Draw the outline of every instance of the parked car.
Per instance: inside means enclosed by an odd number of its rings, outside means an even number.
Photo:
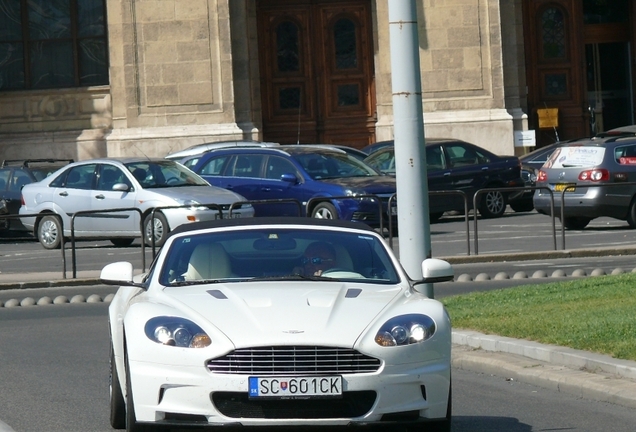
[[[0,201],[4,201],[4,206],[7,214],[17,215],[21,204],[21,190],[24,185],[44,179],[62,167],[74,161],[71,159],[28,159],[26,160],[4,160],[0,165]],[[7,218],[0,221],[0,234],[10,229],[18,231],[26,230],[19,218]]]
[[[474,195],[479,189],[493,188],[500,189],[483,193],[478,199],[478,210],[482,217],[489,218],[499,217],[504,215],[509,195],[505,188],[525,186],[521,176],[519,159],[514,156],[499,156],[473,144],[454,139],[432,139],[426,139],[426,152],[429,192],[442,191],[456,191],[464,193],[468,201],[468,209],[472,208]],[[465,211],[465,203],[463,198],[459,193],[429,194],[429,212],[431,222],[436,222],[446,211]],[[384,146],[366,158],[364,162],[387,175],[395,175],[396,171],[394,146]]]
[[[210,150],[231,147],[271,147],[278,146],[278,143],[247,140],[228,140],[226,141],[220,141],[208,143],[198,144],[179,151],[173,152],[165,156],[166,159],[178,161],[195,156],[200,155]]]
[[[110,363],[110,421],[113,429],[150,430],[168,424],[179,429],[193,426],[264,426],[275,429],[287,426],[301,430],[319,424],[324,427],[376,426],[380,429],[451,431],[451,320],[442,303],[418,291],[418,284],[453,280],[453,269],[446,261],[431,259],[422,261],[423,280],[412,281],[382,237],[364,224],[341,221],[318,221],[305,218],[256,218],[249,220],[229,220],[182,225],[171,234],[147,274],[134,276],[132,264],[125,262],[110,263],[101,271],[101,281],[120,286],[109,307]],[[325,268],[320,275],[300,275],[295,269],[310,261]],[[310,250],[329,251],[331,259],[309,254]]]
[[[142,217],[145,241],[151,245],[153,231],[156,246],[161,246],[171,230],[184,223],[219,218],[221,209],[223,217],[251,217],[255,213],[251,205],[240,205],[229,214],[229,205],[246,199],[233,192],[212,186],[200,177],[177,162],[164,159],[132,158],[107,158],[76,162],[41,181],[24,186],[22,190],[22,205],[18,213],[40,216],[21,218],[25,227],[34,233],[44,248],[50,249],[58,248],[61,241],[62,229],[58,215],[62,220],[65,236],[71,236],[71,217],[79,211],[96,211],[92,214],[74,218],[74,237],[108,238],[116,246],[128,246],[139,236]],[[156,212],[152,219],[153,208],[187,206],[183,208],[164,209]],[[140,209],[141,217],[138,211],[100,212],[115,209],[131,209]]]
[[[552,195],[546,190],[537,190],[534,197],[534,207],[539,212],[550,216],[550,204],[553,199],[555,216],[561,218],[561,203],[564,198],[562,226],[569,229],[584,229],[592,219],[605,216],[627,221],[631,228],[636,228],[636,186],[622,183],[636,182],[636,137],[618,135],[601,138],[587,138],[567,143],[555,150],[540,170],[537,181],[537,186],[543,186],[550,189]]]
[[[329,144],[323,146],[327,147],[331,147],[339,149],[344,151],[351,156],[361,161],[363,161],[367,156],[367,154],[356,148],[350,146],[342,145]],[[316,144],[314,145],[318,145],[320,144]]]
[[[387,140],[383,141],[380,141],[366,146],[361,149],[361,151],[365,153],[367,156],[383,148],[388,147],[393,147],[394,145],[394,140]]]
[[[378,202],[368,198],[354,199],[353,197],[363,195],[376,195],[381,199],[384,216],[388,217],[387,206],[388,200],[395,192],[395,179],[381,174],[344,151],[327,145],[282,145],[275,148],[232,148],[215,150],[204,154],[192,169],[213,185],[234,191],[250,200],[288,200],[280,203],[255,204],[256,216],[283,216],[298,215],[298,206],[291,199],[301,204],[301,216],[309,215],[315,218],[340,219],[364,222],[375,227],[380,225]],[[352,199],[330,199],[330,197],[352,196]],[[311,207],[306,211],[307,204]]]

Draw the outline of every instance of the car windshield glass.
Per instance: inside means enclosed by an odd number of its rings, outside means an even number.
[[[169,247],[159,278],[162,285],[169,286],[271,280],[284,282],[313,281],[347,281],[382,284],[394,284],[399,282],[399,277],[385,246],[380,239],[372,235],[318,229],[270,228],[246,229],[242,227],[229,231],[191,234],[178,237]]]
[[[355,158],[345,153],[316,152],[312,153],[304,153],[294,154],[293,156],[301,165],[310,177],[315,180],[334,178],[359,177],[374,176],[379,175],[374,169]]]
[[[543,166],[543,168],[571,168],[569,167],[584,168],[594,167],[601,164],[603,160],[606,148],[598,146],[567,146],[555,149]]]
[[[189,186],[209,186],[207,182],[189,169],[178,163],[170,160],[154,161],[149,160],[131,163],[127,163],[126,166],[143,188],[163,188]]]

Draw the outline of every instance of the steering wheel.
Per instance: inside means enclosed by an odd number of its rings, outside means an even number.
[[[361,274],[345,268],[334,267],[326,270],[321,273],[321,276],[327,277],[340,278],[363,278],[365,277]]]
[[[170,185],[171,184],[175,184],[179,183],[180,179],[176,177],[170,177],[170,178],[166,180],[166,184]]]

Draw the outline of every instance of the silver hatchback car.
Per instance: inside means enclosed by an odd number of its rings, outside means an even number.
[[[72,163],[43,180],[27,185],[22,189],[22,203],[20,215],[40,215],[36,217],[23,217],[22,222],[26,228],[34,232],[43,247],[50,249],[59,248],[61,236],[60,219],[52,214],[61,216],[65,237],[71,236],[71,222],[75,237],[92,238],[108,238],[116,246],[126,246],[141,236],[141,223],[143,219],[144,240],[150,245],[154,231],[155,245],[161,246],[172,229],[184,223],[231,217],[253,217],[255,208],[248,204],[237,205],[229,212],[230,205],[245,200],[243,196],[219,187],[214,187],[189,169],[174,161],[163,159],[133,158],[105,158]],[[151,224],[152,212],[154,208],[164,208],[155,212],[153,225]],[[125,211],[105,211],[130,208],[140,209]],[[77,212],[84,212],[79,215],[72,219]]]
[[[627,221],[631,228],[636,228],[636,161],[636,138],[620,136],[588,138],[572,141],[556,148],[539,171],[536,186],[544,188],[536,190],[533,201],[536,211],[550,216],[550,200],[554,200],[555,216],[561,218],[561,204],[563,198],[563,226],[568,229],[584,229],[592,219],[605,216]],[[554,193],[552,197],[547,188]]]

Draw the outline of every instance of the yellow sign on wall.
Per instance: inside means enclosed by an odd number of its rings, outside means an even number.
[[[556,128],[559,126],[558,117],[558,108],[541,108],[537,109],[537,113],[538,117],[539,125],[538,125],[540,129],[552,128]]]

